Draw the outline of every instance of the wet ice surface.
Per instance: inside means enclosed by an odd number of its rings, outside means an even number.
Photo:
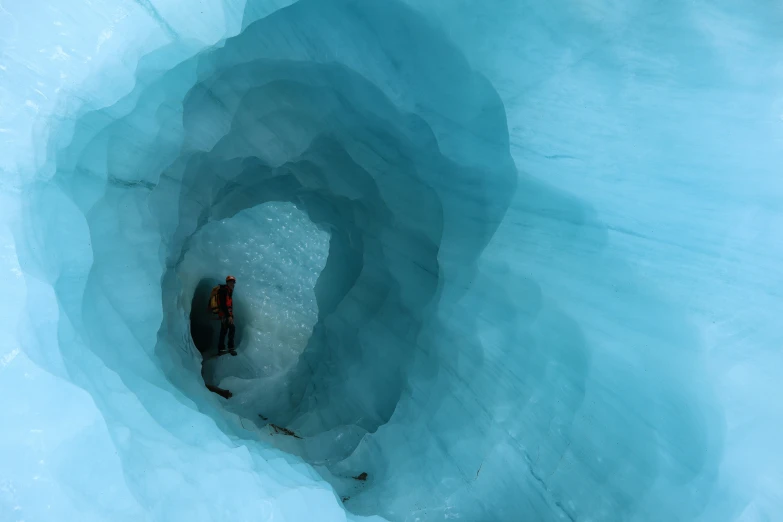
[[[294,364],[305,347],[317,319],[318,312],[314,292],[315,283],[326,261],[329,245],[329,233],[319,229],[303,213],[290,204],[269,203],[242,212],[229,219],[208,224],[195,235],[178,271],[184,284],[203,279],[219,284],[224,275],[232,274],[239,280],[234,295],[234,306],[241,337],[242,364],[259,377],[268,377],[286,372]],[[227,367],[214,370],[217,381],[230,372],[230,359],[220,359],[220,366]],[[219,321],[212,321],[213,330],[219,329]]]

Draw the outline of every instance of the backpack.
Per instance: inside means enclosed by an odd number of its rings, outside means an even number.
[[[222,285],[216,285],[211,291],[210,295],[208,308],[211,313],[215,314],[219,314],[220,309],[219,300],[219,292]]]

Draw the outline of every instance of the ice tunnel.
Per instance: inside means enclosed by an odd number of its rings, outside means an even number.
[[[0,350],[0,520],[5,521],[476,521],[773,521],[783,518],[783,407],[780,402],[783,223],[783,94],[783,10],[768,2],[515,1],[283,0],[113,0],[67,4],[53,0],[0,3],[0,136],[3,334]],[[229,273],[235,275],[236,355],[215,356],[217,323],[206,307],[209,291]]]

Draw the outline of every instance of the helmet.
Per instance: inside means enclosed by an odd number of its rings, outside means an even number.
[[[230,275],[229,274],[226,278],[226,283],[233,282],[231,281],[236,282],[236,278],[234,276]]]

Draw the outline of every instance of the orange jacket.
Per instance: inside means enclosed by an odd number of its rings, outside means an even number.
[[[226,285],[221,285],[218,294],[219,317],[233,317],[233,301],[232,297],[233,291]]]

